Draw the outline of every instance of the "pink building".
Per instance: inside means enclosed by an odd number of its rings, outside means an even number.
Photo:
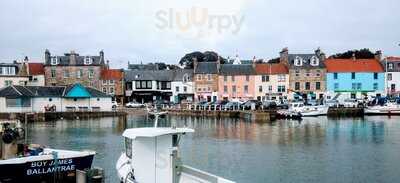
[[[247,100],[256,98],[255,93],[255,65],[249,64],[223,64],[220,68],[220,72],[218,80],[218,95],[220,100]]]

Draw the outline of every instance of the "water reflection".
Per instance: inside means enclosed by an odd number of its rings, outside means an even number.
[[[400,117],[387,118],[381,117],[372,117],[348,119],[306,118],[301,121],[282,120],[271,123],[254,123],[236,119],[223,118],[225,119],[194,117],[169,116],[159,122],[159,126],[169,126],[174,123],[179,127],[187,127],[196,129],[195,134],[189,134],[183,139],[181,148],[184,162],[192,166],[244,183],[271,182],[394,182],[400,178],[396,170],[400,167],[400,146],[398,140],[400,136],[400,125],[397,121]],[[107,182],[116,182],[116,172],[113,167],[123,148],[121,135],[126,128],[149,127],[155,125],[147,115],[131,115],[123,118],[108,118],[84,120],[63,120],[52,122],[29,124],[28,135],[30,142],[45,144],[55,148],[82,150],[87,149],[96,150],[97,153],[94,164],[106,169]]]

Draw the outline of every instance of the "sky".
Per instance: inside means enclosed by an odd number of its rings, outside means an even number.
[[[320,47],[327,55],[354,49],[369,48],[374,51],[382,50],[385,55],[400,55],[400,10],[400,1],[396,0],[278,0],[204,0],[200,1],[190,0],[89,0],[1,0],[0,5],[0,62],[10,62],[21,59],[25,56],[36,62],[43,61],[45,49],[49,49],[52,55],[62,55],[73,50],[81,55],[98,55],[100,50],[104,50],[106,58],[114,68],[126,68],[128,63],[166,62],[172,64],[178,63],[185,54],[195,51],[215,51],[224,57],[233,57],[237,55],[243,59],[250,59],[254,57],[268,59],[278,57],[282,48],[288,47],[290,53],[310,53]]]

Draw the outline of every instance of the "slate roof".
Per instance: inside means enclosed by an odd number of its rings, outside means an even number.
[[[310,69],[317,68],[324,68],[325,66],[324,61],[319,58],[316,54],[289,54],[288,57],[289,66],[291,69],[298,68]],[[317,66],[312,66],[310,63],[310,61],[313,56],[317,57],[319,60],[319,65]],[[303,65],[301,66],[295,66],[294,64],[294,60],[298,57],[299,57],[303,59]]]
[[[196,65],[198,66],[194,69],[194,73],[197,74],[218,74],[217,63],[218,62],[200,62]]]
[[[150,64],[128,64],[128,69],[131,70],[159,70],[158,67],[159,69],[157,62],[156,64],[152,63],[148,63]]]
[[[27,86],[11,85],[13,86],[8,86],[1,89],[0,90],[0,97],[14,98],[23,97],[63,97],[67,94],[69,90],[73,88],[74,85],[64,86]],[[100,91],[93,88],[87,87],[84,88],[89,92],[92,97],[110,97],[110,96]]]
[[[105,65],[104,61],[105,62],[103,57],[99,56],[80,56],[79,54],[75,53],[65,53],[64,56],[50,56],[50,58],[45,60],[45,65],[51,66],[52,65],[51,62],[52,58],[56,58],[57,60],[57,66],[98,66]],[[84,63],[86,57],[88,57],[92,60],[91,64],[85,64],[85,61]],[[71,58],[71,57],[75,57],[75,59],[76,63],[72,63]]]
[[[192,69],[176,69],[178,70],[174,70],[174,77],[173,81],[183,81],[185,75],[187,75],[190,82],[191,80],[192,82],[193,75],[194,73]]]
[[[327,72],[331,72],[329,73],[336,72],[384,72],[383,66],[381,64],[378,60],[374,59],[357,59],[355,60],[351,59],[327,59],[325,63],[326,64]]]
[[[241,64],[237,65],[231,64],[223,64],[221,65],[220,74],[223,75],[255,75],[255,69],[252,64]]]
[[[264,64],[256,64],[256,68],[255,69],[257,74],[272,74],[270,75],[279,74],[287,74],[289,73],[288,69],[285,64],[280,63],[266,64],[262,63]]]

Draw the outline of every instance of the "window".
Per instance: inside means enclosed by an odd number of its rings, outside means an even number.
[[[236,93],[236,86],[232,86],[232,92],[235,93]]]
[[[235,76],[231,76],[231,81],[234,82],[235,80]]]
[[[250,76],[248,75],[246,75],[246,81],[248,82],[250,80]]]
[[[57,65],[58,63],[58,58],[56,57],[51,57],[51,65]]]
[[[77,78],[81,78],[83,75],[83,70],[81,69],[80,68],[77,72]]]
[[[286,76],[284,75],[278,75],[278,82],[285,82],[286,80]]]
[[[114,91],[114,87],[110,87],[109,89],[109,93],[112,94],[114,94],[115,90]]]
[[[310,82],[306,82],[305,85],[305,90],[310,90]]]
[[[378,78],[378,73],[374,73],[374,79],[377,80]]]
[[[334,78],[335,80],[338,79],[338,73],[334,73]]]
[[[245,85],[244,88],[244,93],[247,94],[248,92],[248,85]]]
[[[94,70],[93,69],[89,69],[89,76],[87,77],[92,78],[94,77]]]
[[[226,78],[228,78],[225,74],[224,77],[224,82],[227,82],[228,79]]]
[[[259,86],[259,92],[263,92],[263,90],[262,86]]]
[[[56,69],[52,68],[51,71],[51,78],[56,78]]]
[[[339,89],[339,83],[334,83],[334,88],[335,90]]]
[[[287,91],[286,90],[285,86],[281,85],[283,86],[278,86],[278,91],[279,93],[283,93]]]
[[[69,78],[69,71],[68,70],[64,70],[64,78]]]
[[[102,93],[107,93],[107,88],[105,87],[103,87],[102,91],[104,92]]]
[[[309,77],[310,75],[310,71],[308,69],[306,72],[306,76]]]
[[[300,90],[300,82],[295,82],[295,90]]]
[[[388,69],[392,70],[394,66],[393,63],[388,63]]]
[[[11,86],[13,84],[12,80],[5,80],[5,86]]]
[[[161,90],[171,90],[171,82],[163,81],[161,83]]]
[[[202,78],[202,77],[199,73],[199,75],[197,75],[197,79],[199,82]]]
[[[318,66],[319,64],[319,59],[315,56],[314,55],[311,59],[311,65],[314,66]]]
[[[269,80],[269,75],[263,75],[262,78],[262,82],[268,82]]]
[[[357,83],[357,90],[361,90],[362,88],[362,84],[361,83]]]
[[[268,87],[268,91],[271,92],[272,92],[273,88],[272,85],[269,85]]]
[[[51,102],[52,102],[52,98],[49,98],[48,101]]]
[[[396,85],[395,84],[391,84],[391,90],[392,92],[396,91]]]
[[[355,90],[357,89],[357,83],[352,83],[352,89]]]
[[[321,75],[321,71],[320,70],[316,70],[317,74],[316,72],[316,77],[320,77]]]
[[[102,80],[103,85],[106,85],[107,84],[107,80]]]
[[[100,98],[97,98],[97,101],[100,101]]]
[[[136,85],[135,83],[136,89],[152,89],[152,82],[150,81],[136,81]]]
[[[392,81],[392,73],[388,73],[387,75],[387,79],[388,81]]]
[[[76,102],[77,100],[77,98],[75,98],[72,100]]]
[[[373,85],[373,89],[376,90],[378,90],[378,83],[374,83]]]
[[[84,59],[84,63],[85,65],[89,65],[92,64],[92,59],[88,56],[87,55]]]
[[[132,158],[132,139],[126,138],[125,139],[125,152],[126,156],[130,159]]]
[[[228,93],[228,88],[225,84],[224,88],[224,92],[225,94]]]
[[[209,74],[207,75],[208,81],[211,81],[212,77],[211,79],[211,74]]]
[[[6,106],[9,107],[31,107],[31,99],[29,98],[6,98]]]
[[[351,79],[355,79],[356,77],[356,75],[353,71],[351,74]]]
[[[179,92],[179,86],[176,86],[175,91],[178,92]]]
[[[297,55],[294,61],[295,66],[302,66],[303,60],[303,59],[298,56]]]
[[[298,70],[295,71],[295,76],[298,77],[300,76],[300,71]]]
[[[316,90],[320,90],[321,88],[321,83],[320,82],[316,82]]]
[[[184,92],[187,92],[187,86],[184,86]]]

